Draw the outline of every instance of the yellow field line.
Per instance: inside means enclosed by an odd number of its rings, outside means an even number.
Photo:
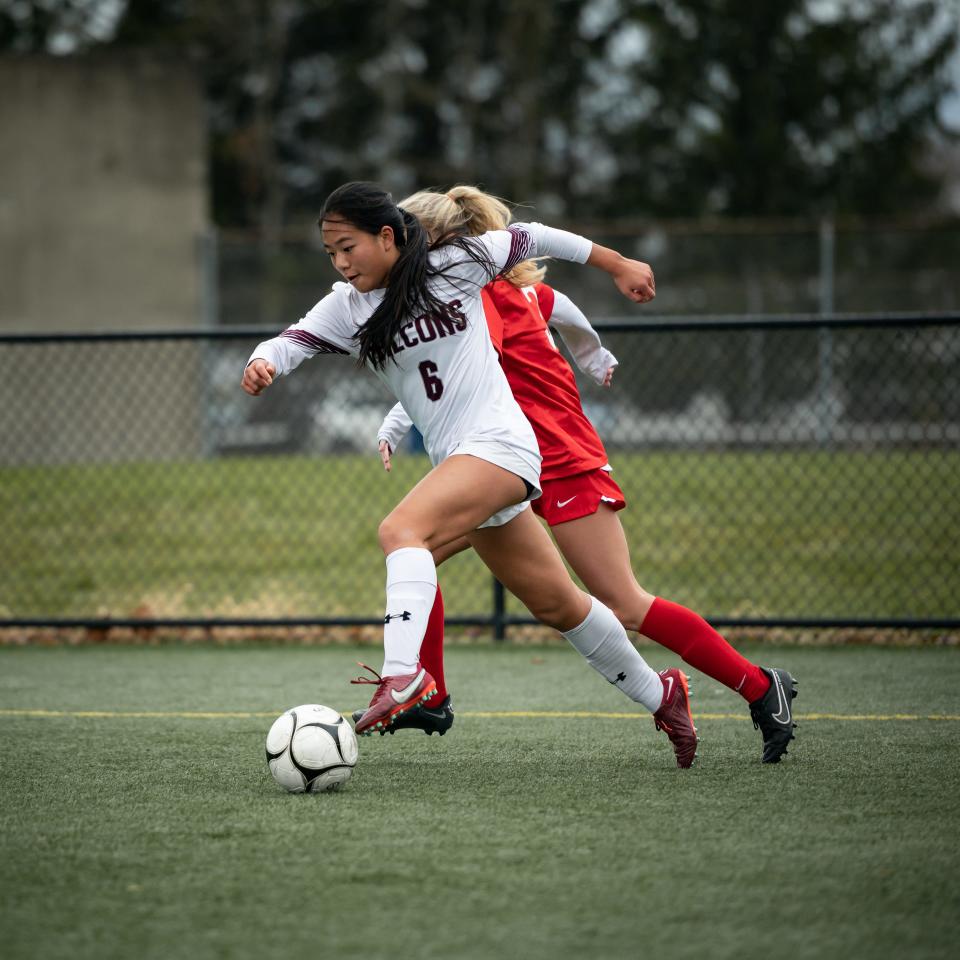
[[[277,717],[277,712],[203,711],[122,711],[90,710],[0,709],[0,717],[44,718],[119,719],[245,719]],[[609,719],[642,720],[648,718],[648,714],[629,712],[552,711],[461,711],[457,715],[463,717],[494,719],[527,718],[566,719]],[[795,715],[796,721],[874,721],[878,722],[901,721],[960,721],[960,714],[868,714],[808,713]],[[746,714],[720,713],[693,713],[694,719],[747,721],[750,717]]]
[[[0,709],[0,716],[40,718],[82,718],[105,719],[152,718],[219,719],[239,718],[243,719],[278,716],[276,712],[232,712],[226,711],[216,712],[178,711],[116,711],[70,710],[22,709]]]
[[[489,718],[587,718],[610,719],[645,719],[648,714],[632,713],[566,711],[523,711],[469,712],[463,711],[456,715]],[[796,721],[834,720],[845,721],[910,721],[927,720],[960,721],[960,715],[942,714],[926,715],[904,714],[849,714],[827,713],[794,714]],[[745,714],[692,712],[692,716],[697,720],[724,720],[747,721],[751,718]]]

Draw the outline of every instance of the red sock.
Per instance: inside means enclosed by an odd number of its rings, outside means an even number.
[[[441,591],[438,584],[434,603],[429,616],[426,631],[420,649],[420,663],[433,677],[437,685],[438,696],[428,701],[428,705],[433,703],[440,704],[447,695],[443,666],[444,619],[444,607]]]
[[[640,633],[675,652],[687,663],[738,693],[749,703],[763,696],[770,687],[770,679],[760,668],[744,658],[715,630],[701,617],[688,608],[656,597],[641,626]]]

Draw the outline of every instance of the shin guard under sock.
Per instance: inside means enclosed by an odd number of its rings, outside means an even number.
[[[444,608],[442,594],[438,584],[436,591],[435,600],[428,619],[426,630],[420,649],[420,664],[436,680],[437,690],[437,696],[430,703],[441,704],[447,695],[444,673],[443,660],[444,628]]]
[[[755,665],[742,656],[715,630],[701,617],[689,609],[661,598],[656,598],[641,625],[639,633],[675,652],[687,663],[741,695],[749,704],[765,694],[770,684],[769,678]]]
[[[568,640],[603,677],[631,699],[644,705],[652,714],[658,710],[663,698],[663,684],[658,674],[651,669],[630,641],[623,627],[612,611],[592,596],[592,606],[585,620],[575,628],[563,634]]]
[[[398,548],[386,557],[387,576],[386,583],[386,610],[384,620],[384,661],[381,675],[385,677],[402,675],[417,672],[420,648],[436,592],[436,569],[431,552],[427,548]]]

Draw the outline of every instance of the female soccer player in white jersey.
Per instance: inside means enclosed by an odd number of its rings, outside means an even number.
[[[549,326],[559,329],[579,364],[597,383],[609,385],[617,363],[579,309],[569,299],[542,282],[546,270],[527,259],[486,286],[483,296],[488,326],[511,390],[534,430],[542,457],[541,480],[542,495],[531,507],[549,525],[562,554],[591,593],[610,607],[627,629],[641,633],[680,655],[688,663],[743,697],[763,737],[762,761],[778,763],[794,733],[790,708],[795,680],[784,669],[758,667],[740,654],[696,612],[644,591],[633,574],[627,542],[617,512],[625,506],[625,497],[613,478],[604,445],[584,412],[573,372],[551,338]],[[499,199],[465,184],[446,192],[422,191],[400,202],[403,208],[418,217],[432,238],[479,233],[508,227],[511,210]],[[438,683],[438,704],[411,710],[394,725],[444,733],[453,720],[443,673],[443,631],[442,596],[439,587],[421,650],[421,662]],[[391,455],[411,424],[399,403],[388,415],[379,432],[381,455],[388,470]],[[437,564],[470,545],[464,540],[441,548],[434,554]]]
[[[575,235],[538,224],[521,224],[475,237],[456,237],[431,246],[418,219],[396,207],[389,194],[368,183],[348,183],[327,197],[320,219],[322,242],[343,280],[300,321],[255,349],[242,375],[243,390],[255,396],[307,358],[320,353],[350,354],[372,369],[393,392],[420,431],[434,467],[380,524],[379,538],[387,566],[383,669],[371,682],[377,689],[355,729],[361,734],[388,727],[397,716],[436,694],[436,682],[419,664],[419,651],[436,590],[436,569],[431,551],[464,535],[495,576],[542,622],[562,632],[606,679],[618,683],[657,717],[673,744],[678,767],[692,764],[697,746],[684,679],[678,670],[656,674],[635,650],[613,612],[574,585],[554,544],[526,506],[540,491],[540,456],[533,430],[517,405],[492,347],[481,304],[481,288],[494,277],[530,256],[543,255],[589,264],[609,273],[619,290],[632,302],[648,302],[655,294],[650,267]]]

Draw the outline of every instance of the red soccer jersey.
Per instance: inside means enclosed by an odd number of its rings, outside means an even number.
[[[497,280],[484,287],[482,299],[492,342],[499,353],[506,377],[516,400],[534,429],[542,457],[541,479],[548,480],[570,476],[605,466],[608,462],[606,451],[595,429],[583,411],[573,371],[554,343],[548,324],[554,306],[554,291],[545,284],[519,289],[504,280]]]

